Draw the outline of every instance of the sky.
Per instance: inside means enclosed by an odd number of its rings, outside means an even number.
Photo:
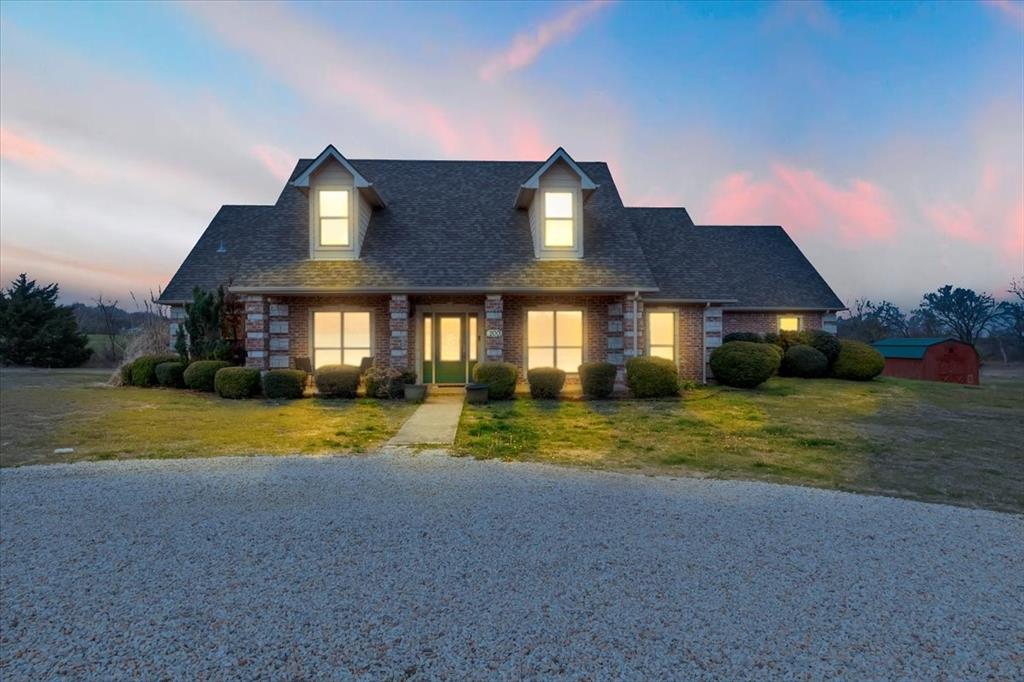
[[[222,204],[272,204],[296,161],[333,144],[348,158],[407,158],[544,160],[560,145],[579,161],[608,161],[626,206],[685,206],[697,224],[782,224],[848,306],[861,297],[914,307],[924,293],[949,282],[1003,296],[1010,279],[1024,274],[1024,1],[917,3],[746,2],[710,3],[250,3],[5,3],[0,6],[0,280],[7,283],[22,272],[42,282],[59,281],[64,302],[144,297],[164,286]]]

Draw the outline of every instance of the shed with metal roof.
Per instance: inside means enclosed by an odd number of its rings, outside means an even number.
[[[885,368],[882,375],[904,378],[976,385],[979,383],[979,358],[974,346],[951,337],[932,337],[910,338],[895,337],[877,341],[873,345],[885,358]]]

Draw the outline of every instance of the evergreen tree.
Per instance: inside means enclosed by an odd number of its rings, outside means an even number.
[[[55,283],[40,287],[23,273],[11,283],[11,287],[5,291],[0,291],[0,363],[46,367],[68,367],[80,365],[91,356],[92,350],[87,348],[88,337],[80,332],[71,307],[56,305],[60,287]]]

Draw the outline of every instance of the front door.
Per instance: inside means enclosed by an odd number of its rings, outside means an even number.
[[[424,383],[447,384],[464,384],[468,382],[476,361],[478,341],[476,337],[477,331],[477,315],[473,313],[438,313],[427,313],[423,319],[423,337],[426,343],[424,348],[422,374]]]

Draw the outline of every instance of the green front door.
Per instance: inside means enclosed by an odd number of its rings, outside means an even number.
[[[464,384],[467,380],[466,316],[462,314],[435,314],[434,351],[436,377],[435,382],[439,384]]]

